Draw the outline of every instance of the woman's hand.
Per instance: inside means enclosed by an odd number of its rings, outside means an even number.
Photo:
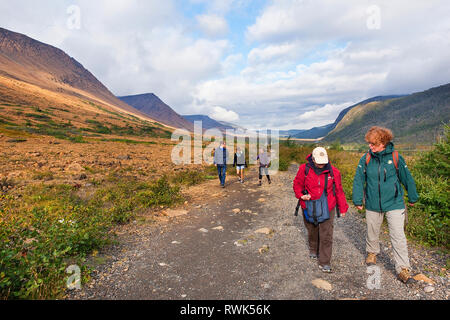
[[[311,195],[307,194],[308,195],[304,195],[300,198],[305,201],[309,201],[311,199]]]

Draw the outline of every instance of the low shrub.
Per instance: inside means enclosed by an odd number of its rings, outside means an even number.
[[[170,181],[173,183],[181,184],[189,186],[197,185],[198,184],[205,180],[205,175],[203,172],[191,170],[192,171],[182,171],[171,177]]]
[[[67,277],[65,270],[70,264],[77,264],[83,267],[84,258],[93,251],[111,242],[111,229],[113,225],[129,222],[139,210],[161,205],[169,206],[183,201],[179,186],[172,186],[166,176],[152,183],[129,180],[118,180],[108,185],[99,187],[89,199],[80,198],[77,189],[70,185],[41,185],[29,186],[19,195],[0,195],[0,299],[37,299],[60,298],[64,290]]]
[[[421,155],[412,167],[412,173],[415,180],[419,196],[419,200],[415,206],[410,209],[410,223],[407,229],[409,235],[419,239],[425,243],[434,246],[444,246],[448,251],[450,244],[450,200],[449,196],[450,178],[450,127],[447,125],[445,129],[446,138],[441,142],[435,145],[434,149]]]

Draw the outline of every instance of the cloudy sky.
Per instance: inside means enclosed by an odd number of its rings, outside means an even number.
[[[370,97],[380,95],[412,93],[450,82],[450,2],[446,0],[399,0],[393,1],[369,0],[202,0],[18,0],[14,1],[0,0],[0,26],[29,36],[62,49],[85,66],[117,96],[153,92],[180,114],[207,114],[219,120],[230,121],[249,128],[305,129],[334,122],[339,112],[346,107]]]

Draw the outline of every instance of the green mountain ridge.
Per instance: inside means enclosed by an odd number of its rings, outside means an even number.
[[[329,142],[339,141],[342,143],[363,143],[365,134],[370,127],[375,126],[387,127],[393,131],[395,138],[395,142],[406,143],[415,143],[430,144],[435,142],[437,137],[443,130],[443,125],[450,121],[450,84],[446,84],[435,88],[405,96],[381,101],[375,101],[362,105],[358,105],[347,112],[332,131],[322,141]]]

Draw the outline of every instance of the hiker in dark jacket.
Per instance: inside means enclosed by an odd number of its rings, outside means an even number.
[[[237,147],[237,150],[235,154],[234,155],[234,161],[233,166],[236,167],[238,178],[239,176],[239,182],[244,183],[244,170],[247,165],[245,154],[241,149],[240,147]]]
[[[214,156],[214,164],[217,166],[220,183],[223,189],[225,186],[226,174],[227,164],[229,156],[228,152],[226,148],[226,143],[222,141],[219,147],[215,149]]]
[[[270,157],[269,153],[262,148],[260,150],[259,156],[258,154],[257,158],[259,165],[259,181],[258,185],[261,186],[262,184],[262,178],[264,174],[266,176],[269,183],[271,185],[271,181],[268,169],[270,165]]]
[[[393,252],[395,267],[399,279],[405,283],[413,282],[410,272],[407,243],[404,230],[405,217],[407,213],[403,198],[404,194],[402,183],[408,192],[409,205],[412,206],[418,199],[415,183],[403,157],[399,156],[392,143],[393,135],[389,129],[378,127],[372,127],[366,134],[365,139],[369,144],[370,150],[360,159],[353,182],[353,203],[361,211],[365,202],[367,229],[366,248],[367,254],[366,265],[376,265],[376,255],[380,252],[379,241],[379,234],[384,215],[386,215]]]
[[[339,211],[343,218],[348,210],[348,206],[341,182],[341,176],[339,170],[330,164],[326,150],[320,147],[313,150],[313,153],[307,157],[307,163],[301,165],[292,185],[296,196],[300,201],[303,212],[303,220],[308,233],[308,240],[309,244],[310,258],[318,259],[320,269],[324,272],[332,272],[330,265],[332,254],[334,215]],[[317,224],[312,223],[306,219],[306,215],[312,216],[312,212],[307,212],[307,205],[306,201],[321,199],[323,196],[328,206],[329,215],[329,219]],[[327,186],[325,193],[325,185]]]

